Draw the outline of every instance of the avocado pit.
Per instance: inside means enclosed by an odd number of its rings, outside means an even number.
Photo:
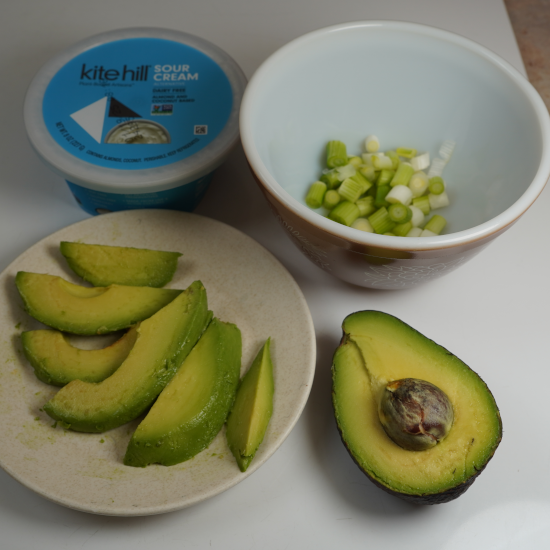
[[[432,448],[444,439],[451,429],[454,418],[453,407],[447,395],[438,387],[426,381],[414,378],[405,378],[387,383],[381,398],[379,408],[379,419],[386,433],[394,443],[407,450],[416,451],[422,451]]]

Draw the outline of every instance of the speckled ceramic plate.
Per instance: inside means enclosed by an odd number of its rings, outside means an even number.
[[[230,226],[198,215],[162,210],[135,210],[94,217],[61,230],[37,243],[18,258],[0,276],[0,358],[0,465],[19,482],[46,498],[73,509],[105,515],[130,516],[158,514],[187,507],[227,490],[251,474],[271,456],[289,434],[302,412],[310,392],[315,366],[315,342],[313,325],[307,305],[299,287],[284,267],[257,242]],[[139,420],[103,434],[86,434],[67,431],[53,426],[53,422],[40,408],[58,390],[39,381],[22,353],[19,335],[22,331],[44,327],[24,313],[14,282],[15,274],[21,270],[55,274],[82,285],[69,269],[59,251],[59,243],[63,240],[178,251],[182,253],[177,271],[169,287],[184,288],[199,278],[207,289],[210,310],[222,320],[235,323],[241,329],[243,340],[242,371],[246,370],[266,338],[271,336],[275,381],[274,412],[264,441],[247,472],[241,474],[228,448],[223,430],[207,449],[189,461],[170,467],[152,465],[144,469],[125,466],[122,461],[127,444]]]

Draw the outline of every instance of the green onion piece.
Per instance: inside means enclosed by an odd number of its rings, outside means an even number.
[[[416,197],[412,199],[412,205],[420,209],[424,215],[428,215],[429,214],[431,210],[430,203],[428,195],[425,195],[420,197]]]
[[[440,195],[445,189],[445,184],[443,179],[439,176],[435,176],[429,179],[429,192],[436,195]]]
[[[381,207],[376,211],[368,217],[368,219],[372,226],[375,232],[379,234],[383,234],[389,231],[392,231],[396,224],[390,218],[387,210],[385,207]]]
[[[377,209],[374,205],[374,196],[367,196],[357,200],[356,204],[359,209],[361,218],[367,216],[374,212]]]
[[[379,172],[379,173],[377,181],[377,185],[389,185],[395,174],[395,171],[390,169],[384,169]]]
[[[397,169],[398,166],[400,162],[399,156],[396,151],[392,150],[390,150],[385,152],[385,155],[391,159],[392,161],[392,166],[393,170]]]
[[[384,232],[383,235],[390,236],[396,236],[396,234],[390,231],[386,231],[388,232]]]
[[[373,166],[373,160],[372,162],[373,153],[361,153],[363,154],[361,156],[363,160],[363,164],[367,166]]]
[[[369,135],[365,140],[364,145],[365,143],[365,149],[367,153],[373,153],[378,151],[380,145],[378,137],[375,135]]]
[[[358,182],[351,178],[346,178],[342,183],[338,189],[338,192],[343,199],[353,203],[355,203],[364,192],[365,190],[362,184]]]
[[[359,217],[359,208],[353,203],[345,200],[341,202],[329,213],[328,218],[336,222],[347,226],[351,226],[354,221]]]
[[[376,173],[373,166],[368,166],[370,165],[362,164],[358,169],[359,173],[361,173],[368,181],[373,182],[376,180]]]
[[[414,169],[410,163],[405,162],[401,162],[398,167],[392,180],[390,184],[393,187],[397,185],[408,185],[409,182],[414,172]]]
[[[385,199],[386,195],[388,194],[391,189],[389,185],[384,185],[382,186],[376,186],[376,194],[374,200],[374,204],[376,208],[384,207],[390,205]]]
[[[375,231],[374,230],[368,219],[363,217],[360,217],[355,220],[351,226],[352,228],[360,230],[366,232],[372,233]]]
[[[350,164],[357,168],[363,163],[362,158],[358,156],[352,156],[348,158],[348,164]]]
[[[375,170],[389,169],[393,169],[393,163],[391,158],[386,156],[382,153],[378,154],[374,154],[372,158],[373,166]]]
[[[424,222],[425,216],[423,212],[417,207],[413,205],[410,205],[409,208],[410,209],[412,213],[411,222],[414,227],[421,226]]]
[[[451,157],[455,147],[455,142],[452,140],[444,140],[440,148],[439,152],[439,156],[444,160],[447,162],[449,161]]]
[[[429,185],[429,181],[427,175],[422,171],[416,171],[411,177],[409,181],[408,186],[411,190],[414,197],[418,197],[424,194],[427,190]]]
[[[370,181],[358,171],[349,179],[351,179],[355,181],[362,186],[363,189],[362,194],[366,192],[373,185],[371,181]]]
[[[388,208],[388,213],[392,221],[393,221],[399,224],[402,224],[410,221],[412,217],[412,211],[406,205],[399,203],[393,203]]]
[[[356,173],[356,168],[351,164],[347,164],[343,166],[341,166],[336,168],[336,171],[341,182],[348,178],[352,176]]]
[[[428,221],[423,230],[427,230],[439,235],[446,225],[447,223],[446,219],[440,215],[436,214]]]
[[[431,210],[433,210],[444,207],[449,206],[450,202],[446,191],[444,191],[438,195],[431,193],[427,195],[429,202]]]
[[[394,227],[393,232],[395,235],[403,237],[407,236],[409,232],[413,227],[411,222],[409,220],[409,222],[398,224]]]
[[[334,189],[340,185],[341,181],[338,173],[335,169],[325,171],[321,176],[319,180],[326,184],[328,189]]]
[[[417,155],[417,151],[416,149],[408,148],[403,148],[401,147],[396,149],[396,153],[401,157],[411,159]]]
[[[409,160],[415,171],[420,171],[425,169],[430,166],[430,157],[428,152],[415,156]]]
[[[411,191],[408,186],[402,185],[398,185],[391,188],[390,192],[386,195],[385,200],[391,204],[395,203],[399,203],[403,204],[407,206],[411,204],[413,196]]]
[[[437,236],[437,234],[429,230],[425,229],[421,231],[420,237],[430,237]]]
[[[339,193],[335,189],[331,189],[326,191],[323,202],[323,207],[329,211],[333,209],[342,199]]]
[[[321,181],[315,181],[310,187],[306,196],[305,202],[310,208],[315,209],[319,208],[323,204],[323,200],[327,189],[327,185]]]
[[[348,162],[348,157],[346,147],[344,143],[338,140],[332,140],[327,143],[326,152],[326,164],[328,168],[333,168],[346,165]]]
[[[409,237],[420,237],[423,231],[420,227],[413,226],[407,234],[406,236]]]

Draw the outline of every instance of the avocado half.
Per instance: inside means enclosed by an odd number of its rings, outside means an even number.
[[[332,401],[336,420],[342,441],[355,462],[374,484],[393,495],[416,504],[439,504],[454,500],[468,489],[493,456],[502,438],[502,423],[498,407],[492,394],[481,378],[457,357],[397,318],[378,311],[360,311],[347,316],[343,323],[343,338],[333,357],[332,374]],[[453,424],[447,436],[432,448],[421,451],[407,450],[394,443],[386,433],[379,419],[379,404],[386,385],[391,381],[413,378],[427,381],[441,389],[451,401],[454,412]]]

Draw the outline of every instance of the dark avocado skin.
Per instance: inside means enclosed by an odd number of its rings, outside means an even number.
[[[463,482],[442,492],[423,494],[410,494],[397,491],[390,488],[380,482],[361,467],[343,436],[341,429],[337,420],[336,422],[337,428],[342,442],[354,462],[373,484],[383,490],[387,493],[412,504],[427,505],[432,505],[448,503],[454,500],[465,493],[471,486],[492,458],[502,439],[502,421],[499,412],[498,416],[499,430],[499,437],[495,445],[491,454],[481,468],[476,469],[476,473]],[[332,397],[333,412],[336,419],[336,405],[335,401],[336,397],[333,384]],[[347,340],[348,336],[343,328],[342,336],[339,346],[343,345]],[[410,329],[426,338],[427,338],[414,328],[407,325]],[[491,393],[485,382],[482,381],[489,393]],[[334,362],[332,368],[332,375],[334,378]],[[454,355],[446,349],[446,354]],[[342,325],[345,326],[345,319]],[[351,313],[348,317],[355,314]]]

